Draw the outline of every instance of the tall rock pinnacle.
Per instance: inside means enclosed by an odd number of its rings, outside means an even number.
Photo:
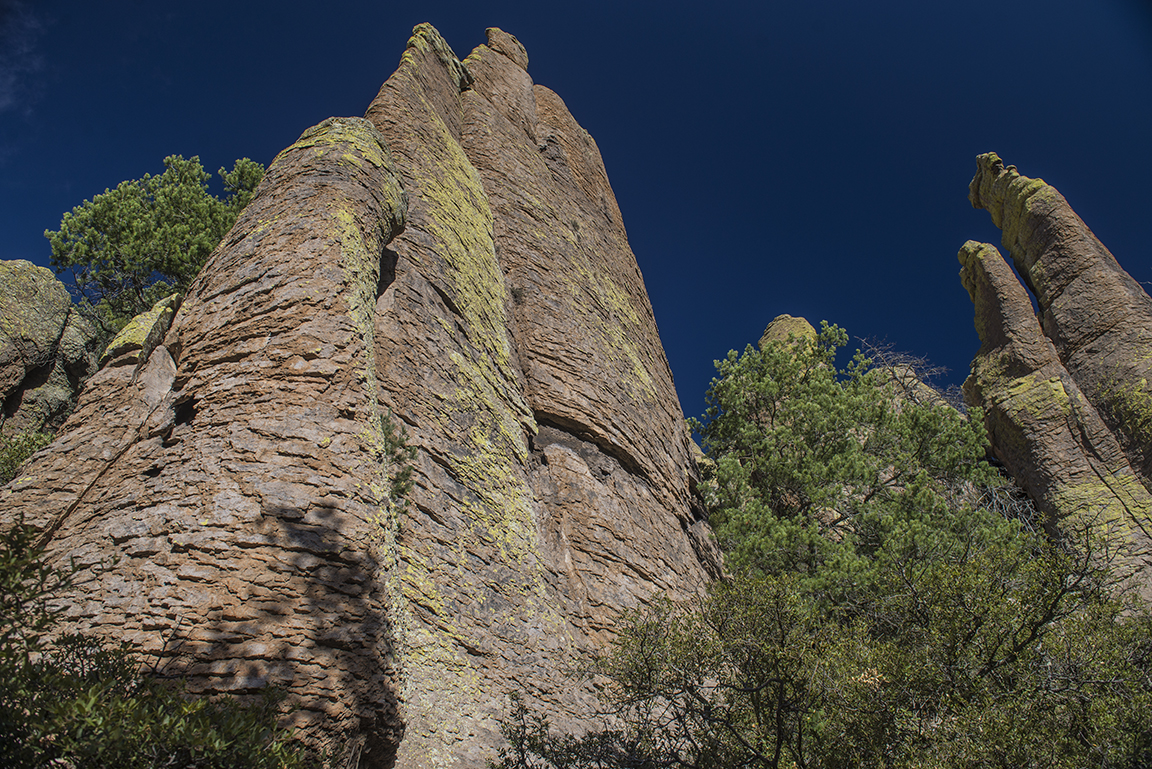
[[[1045,514],[1051,527],[1068,531],[1088,525],[1115,535],[1111,541],[1121,548],[1118,563],[1131,575],[1145,598],[1152,598],[1152,478],[1149,474],[1152,443],[1152,394],[1146,378],[1152,363],[1152,303],[1051,185],[1022,176],[992,153],[978,157],[978,169],[969,189],[972,205],[989,210],[1020,275],[1038,301],[1039,320],[1026,290],[995,247],[970,241],[959,251],[962,281],[974,303],[976,328],[982,343],[964,387],[966,399],[984,409],[990,440],[998,457]]]
[[[974,207],[988,210],[995,224],[1002,229],[1002,246],[1010,253],[1018,271],[1038,302],[1044,334],[1053,342],[1060,359],[1118,438],[1146,485],[1152,488],[1152,359],[1152,300],[1138,283],[1127,274],[1056,189],[1040,180],[1021,176],[1014,166],[1005,166],[997,155],[991,152],[977,157],[977,172],[970,185],[969,198]]]
[[[273,682],[289,689],[305,731],[359,767],[480,767],[500,741],[497,722],[514,691],[540,706],[563,729],[590,723],[597,701],[591,683],[574,674],[586,654],[608,639],[616,616],[661,594],[680,599],[697,593],[718,570],[718,560],[692,494],[690,443],[646,292],[596,145],[554,93],[530,81],[527,54],[515,37],[496,29],[462,62],[433,27],[421,24],[364,118],[331,119],[310,130],[275,159],[251,204],[214,254],[151,352],[130,345],[91,380],[59,437],[3,494],[4,520],[23,510],[47,528],[53,557],[76,556],[83,570],[68,610],[71,622],[145,644],[177,646],[196,690],[251,691]],[[403,424],[416,453],[409,504],[390,499],[387,434],[392,421]]]

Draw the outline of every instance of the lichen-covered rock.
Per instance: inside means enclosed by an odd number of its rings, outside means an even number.
[[[814,341],[817,337],[817,333],[814,328],[805,318],[782,314],[773,319],[765,329],[759,341],[758,345],[762,350],[768,343],[776,341],[784,342],[790,339]]]
[[[395,567],[388,543],[395,534],[386,496],[387,476],[378,451],[384,409],[375,380],[373,313],[380,289],[380,254],[402,226],[406,200],[382,138],[368,120],[330,120],[308,131],[273,162],[254,198],[192,286],[167,334],[139,366],[106,366],[93,376],[56,443],[7,488],[2,503],[7,519],[19,511],[48,531],[50,552],[81,567],[66,615],[74,624],[140,644],[145,653],[179,650],[171,669],[188,674],[193,690],[247,692],[275,682],[288,688],[299,706],[296,725],[324,735],[337,753],[362,752],[365,766],[385,766],[401,734],[384,573]]]
[[[720,567],[694,492],[690,441],[643,283],[595,144],[553,93],[532,83],[522,45],[498,29],[462,63],[433,28],[421,24],[364,119],[333,120],[312,129],[274,161],[251,203],[194,283],[162,341],[136,367],[108,365],[93,378],[55,448],[34,462],[0,502],[2,511],[35,510],[56,557],[73,556],[84,569],[69,615],[77,625],[97,625],[154,650],[174,631],[197,690],[249,690],[268,682],[286,686],[301,708],[297,717],[315,738],[335,739],[365,767],[482,767],[502,740],[497,723],[517,691],[568,730],[593,723],[597,689],[573,672],[610,634],[619,614],[662,595],[695,596]],[[392,418],[403,423],[416,452],[410,504],[390,504],[382,427]],[[114,570],[93,569],[112,555],[122,557]]]
[[[974,207],[988,210],[995,224],[1002,229],[1002,244],[1010,253],[1020,275],[1037,300],[1044,334],[1052,341],[1061,362],[1116,435],[1145,486],[1152,487],[1152,298],[1125,272],[1055,188],[1041,181],[1020,175],[1014,166],[1005,166],[997,155],[989,153],[977,157],[978,168],[970,186],[969,198]]]
[[[151,309],[132,319],[113,339],[107,346],[100,359],[100,365],[132,365],[146,362],[154,349],[163,339],[179,306],[180,297],[177,293],[158,301]]]
[[[1043,334],[1025,290],[994,246],[970,241],[959,251],[962,281],[974,304],[976,328],[982,343],[963,388],[967,399],[983,408],[985,421],[996,456],[1047,516],[1053,533],[1088,528],[1107,530],[1125,543],[1120,565],[1129,573],[1152,564],[1152,498],[1130,465],[1120,445],[1061,362],[1052,342]],[[1139,581],[1146,598],[1152,598],[1146,577]]]
[[[414,502],[400,528],[400,557],[406,565],[404,648],[400,651],[407,730],[399,762],[409,767],[482,766],[488,747],[499,742],[495,723],[513,689],[541,705],[561,728],[579,728],[594,707],[594,690],[585,682],[563,677],[580,655],[607,639],[619,611],[641,605],[657,592],[680,598],[699,591],[718,562],[690,493],[690,443],[647,296],[596,145],[553,92],[532,83],[519,43],[497,29],[461,65],[432,27],[418,26],[396,74],[385,83],[367,114],[386,136],[411,197],[408,228],[391,246],[397,279],[377,310],[379,381],[421,450]]]
[[[67,290],[49,270],[22,260],[0,261],[0,396],[3,400],[2,431],[7,435],[56,429],[71,410],[81,383],[94,371],[96,335],[93,329],[76,311]]]

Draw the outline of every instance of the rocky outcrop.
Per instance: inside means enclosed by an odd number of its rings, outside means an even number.
[[[684,597],[703,585],[707,546],[688,493],[689,441],[647,297],[596,145],[552,91],[533,84],[524,67],[528,58],[515,38],[497,30],[462,63],[432,29],[421,26],[411,41],[397,73],[386,82],[366,114],[386,136],[411,199],[407,229],[392,245],[397,277],[376,314],[380,386],[422,450],[414,499],[399,540],[408,576],[404,700],[412,704],[401,759],[409,766],[441,765],[454,755],[480,760],[466,745],[494,741],[492,717],[510,687],[545,701],[560,724],[592,707],[591,690],[559,675],[579,651],[606,640],[619,609],[643,602],[654,590]]]
[[[977,172],[971,183],[969,197],[974,207],[988,210],[995,224],[1002,229],[1002,245],[1011,255],[1018,272],[1035,297],[1044,334],[1052,341],[1060,360],[1120,442],[1144,484],[1152,490],[1152,386],[1149,382],[1152,365],[1152,299],[1120,266],[1055,188],[1041,181],[1020,175],[1014,166],[1005,166],[996,154],[979,155]]]
[[[692,492],[690,443],[646,293],[595,143],[552,92],[531,83],[523,46],[498,29],[462,63],[434,29],[422,24],[364,118],[330,120],[308,131],[274,161],[248,208],[208,262],[158,342],[125,347],[92,379],[57,442],[5,491],[4,511],[35,511],[56,557],[72,556],[83,569],[69,617],[153,649],[176,646],[196,689],[249,691],[273,682],[287,687],[301,707],[295,718],[313,736],[339,748],[348,766],[481,766],[501,739],[496,724],[516,691],[568,730],[590,723],[597,691],[579,672],[586,654],[608,639],[616,616],[661,594],[680,599],[699,592],[720,565]],[[390,499],[389,436],[401,423],[416,451],[410,500]]]
[[[4,398],[0,427],[5,435],[56,430],[74,405],[80,383],[95,370],[96,333],[76,311],[67,290],[49,270],[22,260],[0,262],[0,397]]]
[[[157,302],[153,307],[129,321],[106,347],[100,358],[100,364],[105,365],[112,361],[117,365],[141,365],[147,362],[152,352],[163,340],[169,328],[180,303],[180,295],[173,294]]]
[[[804,317],[795,317],[784,313],[774,318],[766,327],[757,345],[762,349],[771,342],[787,342],[791,340],[803,340],[815,341],[817,333],[812,325]]]
[[[975,306],[975,323],[982,344],[963,389],[967,400],[982,407],[991,442],[998,458],[1044,513],[1052,536],[1073,535],[1086,527],[1115,534],[1115,542],[1124,544],[1117,563],[1128,573],[1152,564],[1152,498],[1130,465],[1120,445],[1059,358],[1052,342],[1043,334],[1025,290],[994,246],[969,241],[960,251],[961,279]],[[1152,591],[1143,590],[1152,599]]]
[[[387,754],[398,735],[395,670],[390,661],[388,602],[381,576],[387,562],[385,472],[378,459],[382,410],[375,385],[371,320],[378,292],[381,250],[402,226],[405,199],[379,133],[363,119],[332,120],[310,130],[273,162],[259,192],[193,286],[162,341],[143,357],[165,307],[136,319],[137,343],[112,344],[113,357],[89,382],[54,446],[9,487],[4,505],[45,527],[51,552],[66,556],[82,569],[67,613],[73,622],[157,652],[166,643],[178,656],[173,662],[198,690],[252,691],[277,682],[299,693],[298,726],[323,726],[345,753]]]

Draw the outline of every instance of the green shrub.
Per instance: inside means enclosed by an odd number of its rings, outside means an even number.
[[[1120,591],[1109,573],[1110,546],[1085,530],[1065,531],[1059,544],[1036,532],[1035,513],[981,461],[986,445],[982,427],[934,398],[908,399],[886,373],[858,354],[847,371],[835,370],[835,352],[847,339],[841,330],[826,325],[816,341],[776,343],[719,361],[706,424],[697,423],[714,466],[704,488],[731,573],[698,602],[677,606],[665,601],[625,618],[596,667],[610,682],[606,716],[610,727],[580,737],[552,734],[546,721],[519,705],[503,726],[508,743],[498,767],[789,767],[853,769],[1148,767],[1152,758],[1152,617],[1147,606]]]
[[[75,289],[81,295],[80,310],[110,340],[126,323],[171,293],[184,293],[218,243],[223,238],[252,197],[264,173],[264,167],[246,158],[236,160],[231,171],[218,169],[227,196],[221,200],[208,191],[209,176],[196,156],[186,160],[178,155],[164,158],[165,172],[127,181],[87,200],[63,215],[59,231],[44,231],[51,246],[51,263],[58,273],[71,272]]]

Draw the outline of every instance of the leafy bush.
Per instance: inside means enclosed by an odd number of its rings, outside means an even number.
[[[149,674],[138,657],[127,645],[112,646],[94,637],[70,634],[53,637],[61,611],[52,600],[70,585],[73,571],[46,566],[37,530],[20,522],[0,536],[0,765],[18,767],[74,766],[80,769],[122,769],[164,767],[291,769],[308,765],[307,755],[278,722],[282,695],[271,691],[247,705],[232,697],[207,698],[188,695],[179,684]]]
[[[752,574],[803,573],[829,591],[856,584],[875,563],[875,557],[896,542],[948,538],[960,498],[974,487],[998,482],[994,473],[983,461],[987,439],[979,418],[969,420],[943,402],[916,403],[900,397],[887,370],[875,368],[859,352],[845,372],[835,369],[836,352],[848,339],[842,329],[824,324],[818,338],[771,344],[760,350],[749,346],[741,357],[734,352],[717,364],[719,374],[706,394],[709,405],[705,423],[694,422],[716,469],[711,478],[710,521],[724,549],[728,566]],[[990,516],[985,525],[995,527],[1000,523]]]

